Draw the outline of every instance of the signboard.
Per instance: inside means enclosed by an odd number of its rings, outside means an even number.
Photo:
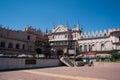
[[[70,54],[74,54],[76,52],[73,50],[68,50],[69,55]]]
[[[36,64],[36,59],[26,59],[25,62],[26,65],[31,65]]]

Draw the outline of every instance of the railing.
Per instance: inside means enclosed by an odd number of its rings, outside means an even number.
[[[68,59],[70,58],[66,58],[62,57],[61,59],[60,57],[60,61],[64,63],[66,65],[70,67],[74,67],[74,64]]]

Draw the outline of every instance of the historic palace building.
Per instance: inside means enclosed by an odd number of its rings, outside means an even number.
[[[107,31],[108,30],[101,31],[97,32],[99,31],[93,32],[84,33],[86,32],[81,33],[81,35],[80,35],[78,40],[79,48],[79,52],[81,53],[85,53],[87,55],[95,55],[97,57],[110,57],[110,52],[111,50],[115,50],[120,51],[120,29],[114,28],[115,29],[110,29]]]
[[[45,49],[44,45],[47,43],[47,39],[46,38],[43,34],[40,29],[38,30],[34,29],[30,26],[26,26],[24,31],[20,31],[12,30],[4,28],[1,26],[0,29],[0,54],[1,54],[5,56],[14,56],[23,55],[21,54],[26,55],[34,55],[38,53],[40,53],[46,50],[43,49]]]
[[[110,55],[109,55],[111,50],[116,50],[120,51],[120,29],[109,29],[108,31],[106,30],[102,31],[90,32],[86,33],[81,30],[79,24],[73,26],[73,29],[69,29],[69,25],[67,23],[65,27],[62,25],[55,26],[53,27],[52,32],[47,32],[47,33],[49,40],[50,43],[52,48],[51,47],[52,53],[63,56],[66,55],[74,55],[74,54],[76,55],[83,54],[83,57],[89,55],[87,56],[92,55],[99,57],[102,56],[106,57],[110,57]]]
[[[47,33],[51,47],[52,47],[51,50],[53,54],[56,54],[60,56],[71,55],[73,55],[75,52],[75,45],[76,41],[78,41],[80,34],[81,36],[81,31],[78,24],[77,27],[75,24],[73,29],[69,29],[69,25],[67,23],[65,27],[63,25],[59,25],[55,27],[54,25],[52,31],[53,32],[47,32]],[[77,51],[78,51],[77,47],[76,50]]]
[[[24,30],[25,31],[13,30],[1,27],[0,28],[0,55],[3,54],[1,55],[17,56],[22,54],[29,55],[43,54],[56,57],[76,55],[83,55],[83,57],[89,55],[101,56],[105,56],[109,57],[111,55],[109,55],[111,50],[116,50],[120,51],[120,29],[111,29],[102,31],[90,32],[87,33],[82,31],[79,24],[75,25],[74,25],[72,29],[70,29],[68,24],[66,24],[66,26],[61,25],[55,26],[52,27],[54,28],[50,31],[46,31],[46,32],[44,35],[40,29],[34,29],[30,26],[26,26]]]

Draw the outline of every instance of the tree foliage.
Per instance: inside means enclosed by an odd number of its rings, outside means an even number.
[[[111,60],[114,61],[120,60],[120,53],[116,50],[112,50],[111,52],[111,56],[112,56]]]

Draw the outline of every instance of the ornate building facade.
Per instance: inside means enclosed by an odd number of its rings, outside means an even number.
[[[66,55],[71,55],[78,54],[76,55],[82,54],[89,55],[104,56],[102,55],[109,57],[111,56],[109,55],[111,50],[116,50],[120,51],[120,29],[110,29],[107,31],[108,30],[101,31],[91,32],[85,33],[87,32],[82,32],[82,30],[80,28],[79,24],[76,25],[72,28],[74,29],[69,29],[69,25],[68,24],[64,27],[63,25],[59,25],[52,29],[52,32],[47,32],[47,33],[49,40],[50,43],[52,47],[51,49],[53,52],[51,53],[54,53],[58,55],[60,54],[63,55],[68,54]]]
[[[52,32],[48,32],[46,33],[48,37],[50,44],[52,48],[51,49],[53,54],[55,54],[61,56],[69,55],[73,55],[75,51],[75,45],[76,41],[78,41],[80,34],[81,36],[81,31],[79,27],[79,25],[74,25],[74,28],[73,29],[69,29],[69,25],[67,23],[65,27],[62,25],[55,26],[53,27]],[[78,51],[78,50],[76,47],[76,51]]]
[[[46,38],[41,31],[42,30],[38,30],[34,29],[30,26],[26,26],[24,31],[21,31],[17,30],[19,31],[7,29],[2,27],[0,27],[0,54],[8,56],[17,56],[22,54],[29,55],[35,55],[38,51],[40,52],[44,51],[44,45],[46,42]]]
[[[54,25],[52,31],[48,32],[47,30],[45,34],[42,33],[40,29],[34,29],[30,26],[26,26],[24,30],[25,31],[20,31],[12,30],[1,27],[0,28],[0,55],[8,55],[17,56],[22,54],[31,55],[42,54],[42,53],[48,56],[52,56],[52,55],[57,57],[74,55],[87,54],[85,55],[91,54],[89,55],[93,54],[97,56],[100,56],[106,54],[109,54],[111,50],[116,50],[120,51],[120,29],[111,29],[102,31],[90,32],[87,33],[82,31],[79,24],[75,25],[74,25],[72,29],[70,29],[68,24],[66,24],[66,26],[61,25],[55,26]],[[106,55],[108,56],[110,55]]]
[[[101,31],[97,32],[99,31],[93,32],[83,33],[80,35],[78,40],[79,48],[80,53],[91,54],[93,54],[97,56],[98,57],[103,57],[101,56],[106,57],[110,57],[110,55],[109,55],[111,50],[115,50],[120,51],[120,29],[114,28],[115,29],[110,29],[107,31],[108,30]]]

